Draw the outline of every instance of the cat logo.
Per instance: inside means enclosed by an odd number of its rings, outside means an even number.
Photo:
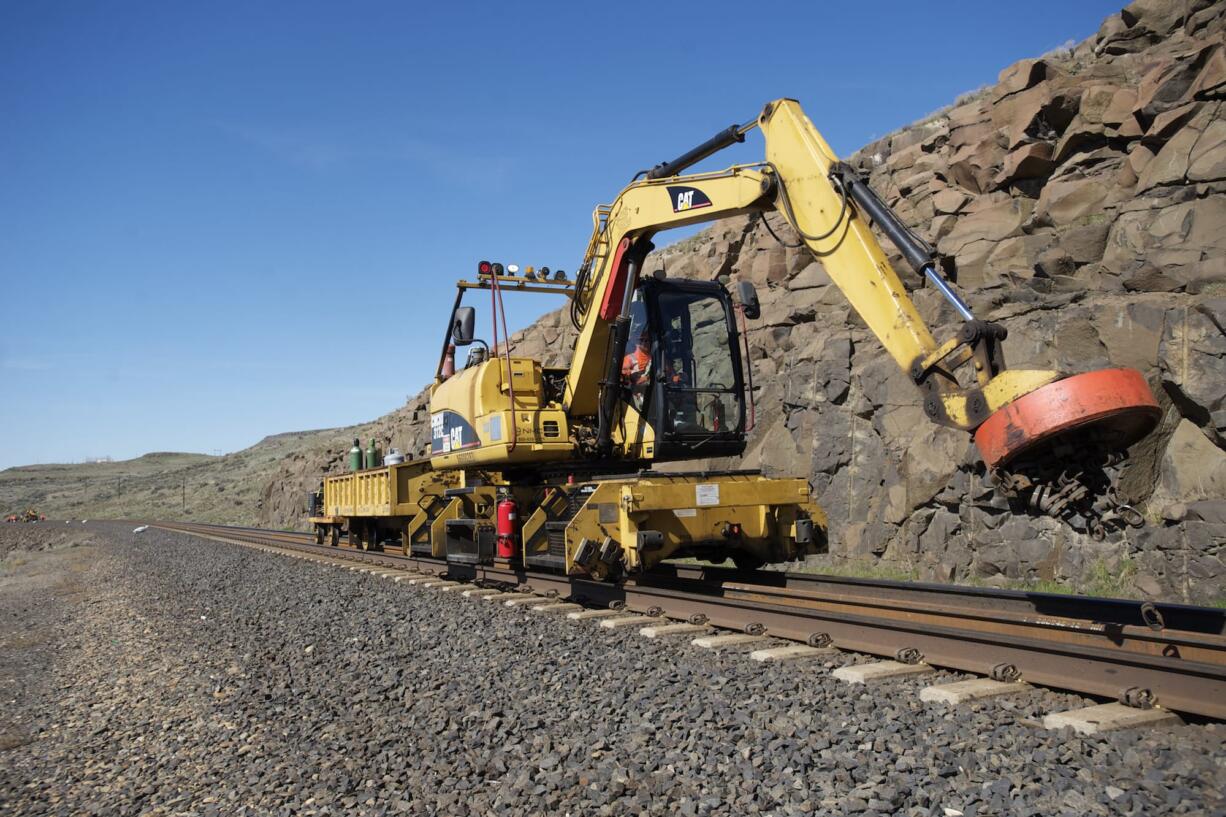
[[[686,186],[668,186],[667,190],[672,204],[673,212],[678,213],[711,206],[712,202],[702,190]]]
[[[481,445],[480,439],[474,429],[458,414],[448,410],[431,414],[431,455],[441,455]]]

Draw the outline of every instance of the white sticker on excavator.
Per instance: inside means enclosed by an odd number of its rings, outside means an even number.
[[[675,509],[673,512],[676,518],[683,518],[696,517],[697,511],[693,508],[688,508],[684,509]]]
[[[695,485],[695,503],[699,506],[707,506],[718,505],[720,502],[720,488],[719,484],[708,483]]]

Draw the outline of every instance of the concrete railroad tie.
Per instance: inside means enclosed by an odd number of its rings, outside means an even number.
[[[1118,702],[1097,705],[1075,710],[1050,714],[1044,717],[1043,726],[1048,729],[1071,727],[1080,734],[1091,735],[1124,729],[1147,727],[1178,725],[1183,723],[1182,719],[1174,713],[1161,708],[1141,709],[1127,706]]]
[[[519,598],[509,598],[504,601],[505,606],[512,607],[545,603],[549,603],[550,599],[547,597],[529,594]]]
[[[705,625],[680,622],[678,623],[667,623],[643,627],[638,631],[641,636],[652,639],[663,636],[691,634],[701,632],[709,632],[710,628]]]
[[[601,620],[599,626],[608,629],[615,629],[632,625],[654,621],[658,621],[658,619],[648,616],[642,615],[630,615],[620,618],[608,618]]]
[[[862,684],[881,680],[925,674],[933,671],[932,667],[925,664],[906,664],[895,661],[882,661],[873,663],[845,666],[837,669],[832,673],[833,677],[853,684],[857,683]]]
[[[501,591],[491,588],[476,588],[462,591],[462,596],[466,598],[481,598],[496,595],[500,595]]]
[[[625,614],[621,611],[606,609],[593,609],[567,613],[566,618],[570,620],[583,620],[615,617]]]
[[[694,638],[691,643],[695,646],[708,649],[719,649],[725,647],[755,643],[768,640],[768,636],[762,635],[753,635],[742,633],[727,634]]]
[[[548,603],[530,607],[533,612],[546,612],[555,613],[575,611],[582,609],[581,605],[568,602],[551,602]]]
[[[407,582],[410,586],[420,586],[429,583],[439,581],[438,577],[428,576],[421,576],[408,579]]]
[[[974,678],[961,681],[927,687],[920,691],[920,700],[926,702],[938,702],[953,705],[971,701],[1030,691],[1031,687],[1023,682],[1002,682],[987,678]]]
[[[773,662],[818,657],[838,653],[837,649],[833,647],[813,647],[805,645],[790,645],[779,647],[757,650],[750,653],[750,658],[755,661],[764,662]]]

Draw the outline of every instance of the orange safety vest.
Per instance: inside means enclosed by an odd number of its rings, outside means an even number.
[[[623,380],[631,387],[637,386],[649,367],[650,361],[650,353],[641,347],[637,346],[634,350],[626,354],[623,360],[621,372]]]

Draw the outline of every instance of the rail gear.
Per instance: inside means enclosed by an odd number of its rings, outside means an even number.
[[[1066,518],[1089,518],[1103,509],[1082,475],[1047,466],[1075,441],[1079,451],[1118,452],[1153,429],[1160,409],[1139,373],[1127,369],[1067,376],[1055,371],[1008,369],[1003,354],[1004,327],[977,318],[940,271],[935,251],[911,232],[851,168],[839,160],[793,99],[770,102],[754,120],[728,128],[678,158],[638,173],[612,203],[595,208],[591,236],[575,282],[524,275],[482,260],[475,282],[460,281],[431,394],[430,461],[393,467],[382,477],[383,493],[374,495],[358,484],[373,471],[332,478],[325,485],[325,518],[343,520],[362,510],[385,519],[357,527],[401,540],[405,549],[470,561],[491,553],[499,493],[513,496],[521,512],[520,550],[524,564],[601,577],[647,569],[670,557],[687,556],[752,564],[800,558],[825,548],[825,516],[811,501],[805,479],[768,479],[755,472],[662,473],[649,470],[653,464],[742,455],[753,416],[751,378],[741,326],[760,312],[752,286],[742,281],[737,304],[722,283],[640,274],[656,233],[737,215],[776,212],[787,221],[889,354],[914,382],[930,420],[974,434],[985,461],[1020,504],[1043,505],[1058,481],[1061,495],[1048,503]],[[578,332],[569,367],[555,369],[513,354],[502,305],[504,292],[560,292],[570,297],[570,316]],[[876,224],[918,274],[939,290],[965,322],[953,336],[938,342],[925,325],[869,227]],[[716,171],[679,174],[758,128],[765,139],[765,159]],[[475,310],[461,301],[469,289],[490,292],[491,342],[475,338]],[[455,373],[455,348],[474,345],[485,355]]]

